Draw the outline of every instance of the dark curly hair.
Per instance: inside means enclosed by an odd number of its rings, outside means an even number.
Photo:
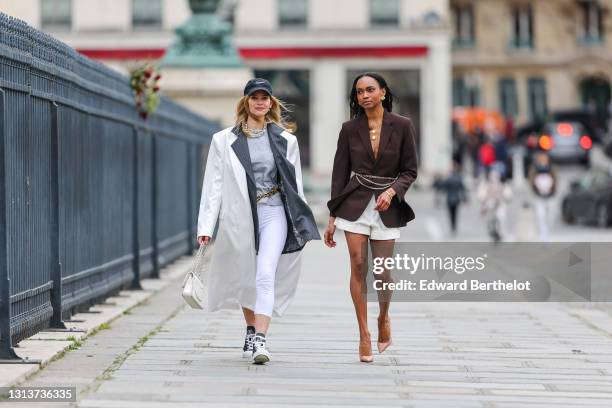
[[[392,111],[393,100],[396,98],[387,84],[386,80],[379,73],[373,72],[367,72],[359,75],[354,79],[350,93],[349,101],[350,109],[350,115],[352,119],[365,113],[364,109],[358,104],[356,85],[359,79],[366,77],[370,77],[376,80],[381,88],[386,90],[385,100],[382,101],[383,108],[389,112]]]

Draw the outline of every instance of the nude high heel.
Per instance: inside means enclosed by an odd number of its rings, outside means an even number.
[[[367,339],[361,339],[360,337],[359,350],[359,357],[361,362],[369,363],[373,362],[373,358],[371,345],[371,341],[370,337],[365,338]]]
[[[388,316],[381,322],[380,317],[378,320],[378,326],[379,332],[377,345],[379,353],[383,353],[390,345],[392,345],[390,320]]]

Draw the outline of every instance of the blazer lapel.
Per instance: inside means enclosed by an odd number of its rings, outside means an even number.
[[[377,163],[382,155],[381,153],[385,150],[391,138],[391,135],[393,131],[392,122],[390,117],[390,113],[385,110],[383,114],[383,120],[381,128],[381,133],[377,158],[376,157],[375,163]]]
[[[267,126],[268,136],[269,136],[271,148],[274,154],[279,154],[281,157],[286,158],[287,152],[287,141],[282,135],[283,130],[280,126],[275,123],[269,123]]]
[[[367,117],[364,113],[359,122],[358,129],[361,141],[364,143],[364,146],[370,157],[375,162],[374,154],[370,140],[368,122]]]
[[[232,131],[238,138],[233,142],[231,146],[234,152],[239,160],[245,171],[248,178],[254,186],[255,182],[250,155],[247,142],[246,137],[242,131],[239,127],[235,127]]]
[[[233,171],[234,177],[238,185],[240,191],[245,201],[249,202],[249,197],[246,172],[236,154],[231,152],[228,152],[229,159],[231,167]],[[234,143],[237,137],[232,129],[232,136],[230,140],[230,146]]]

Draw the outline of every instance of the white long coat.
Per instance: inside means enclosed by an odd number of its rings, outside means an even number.
[[[238,136],[232,132],[231,126],[213,135],[205,170],[198,220],[198,236],[212,236],[218,219],[218,229],[214,238],[208,277],[208,309],[211,311],[242,306],[254,310],[256,297],[255,286],[256,262],[256,252],[254,238],[254,224],[248,192],[246,171],[231,146]],[[301,268],[301,251],[281,255],[277,269],[275,283],[275,296],[273,316],[281,316],[286,309],[295,294]],[[296,137],[284,130],[281,134],[287,141],[286,159],[294,166],[299,197],[307,204],[303,189],[299,149]]]

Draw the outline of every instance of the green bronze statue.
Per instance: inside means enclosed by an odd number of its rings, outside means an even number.
[[[239,67],[243,65],[232,42],[233,25],[216,14],[220,0],[189,0],[189,4],[193,14],[187,22],[176,29],[177,39],[173,45],[168,49],[160,65],[165,66],[200,67]]]
[[[189,0],[189,4],[193,14],[207,14],[216,13],[220,0]]]

